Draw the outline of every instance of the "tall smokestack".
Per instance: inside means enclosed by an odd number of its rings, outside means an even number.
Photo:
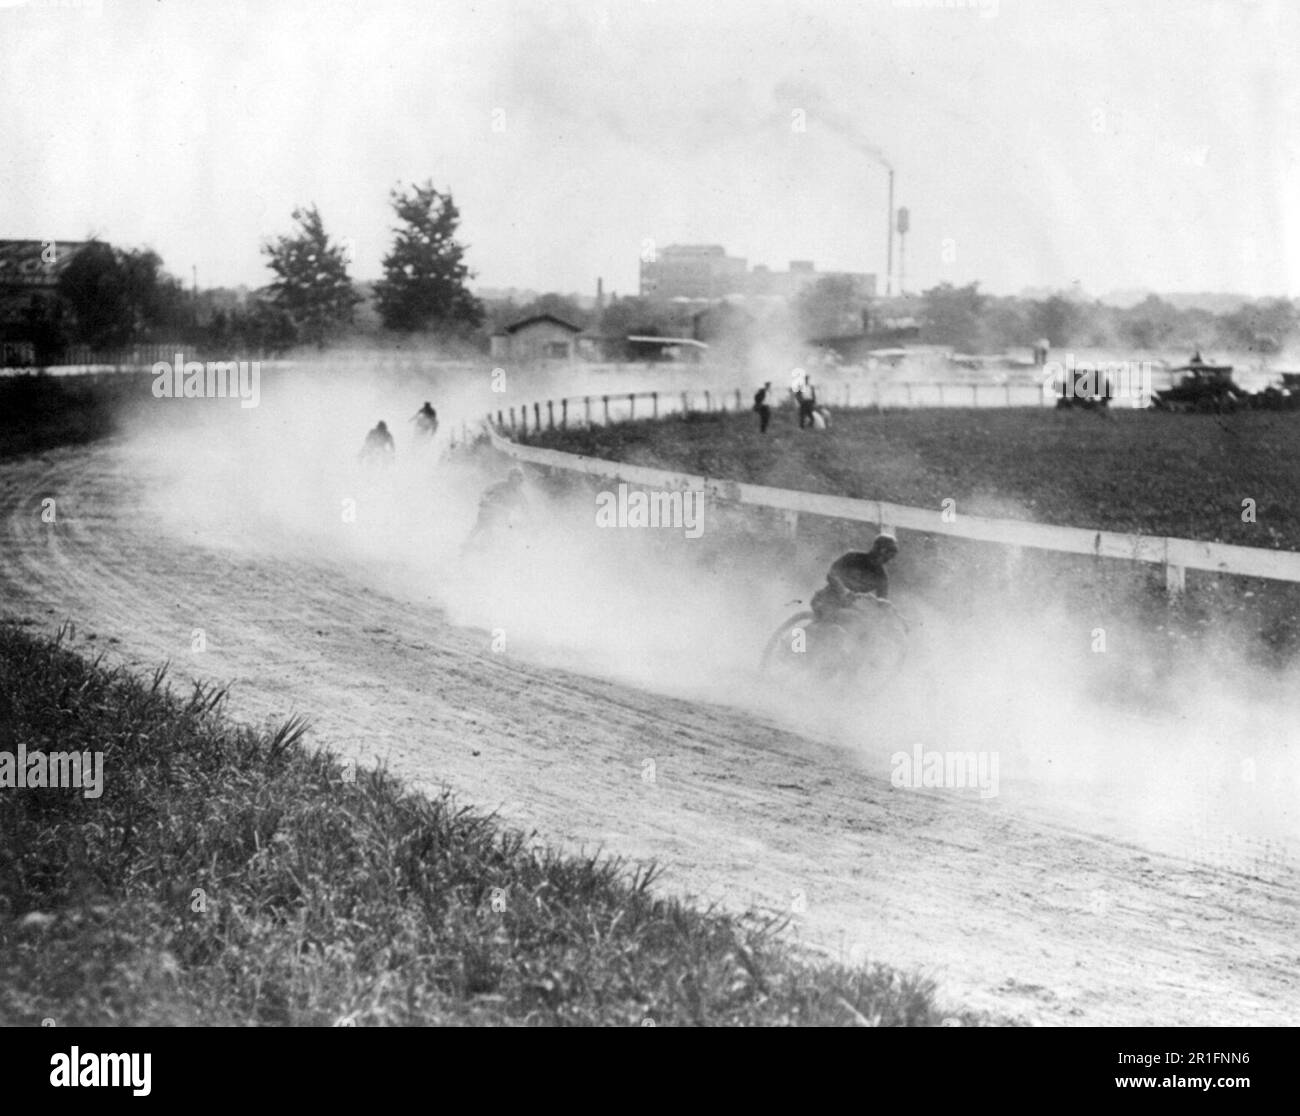
[[[887,297],[892,295],[892,267],[894,228],[894,172],[891,166],[889,170],[888,187],[888,228],[887,251],[886,284],[886,291]]]

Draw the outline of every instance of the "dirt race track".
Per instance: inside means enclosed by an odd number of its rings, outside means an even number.
[[[147,670],[171,660],[173,681],[194,676],[232,684],[231,713],[253,723],[307,713],[313,742],[369,763],[378,757],[417,786],[449,786],[463,799],[562,846],[657,860],[667,870],[661,886],[728,905],[792,913],[799,938],[836,956],[919,968],[938,980],[942,997],[1028,1023],[1104,1025],[1300,1023],[1300,940],[1294,870],[1270,880],[1203,867],[1106,835],[1014,813],[999,804],[894,788],[834,749],[730,708],[680,700],[489,653],[483,632],[452,626],[441,610],[385,595],[326,558],[268,562],[235,546],[214,547],[164,528],[150,513],[141,478],[115,442],[91,449],[62,451],[0,465],[0,611],[48,630],[73,620],[75,648]],[[205,618],[209,651],[190,653],[196,618]],[[57,523],[41,522],[41,500],[58,497]],[[645,754],[657,757],[654,782],[641,778]]]

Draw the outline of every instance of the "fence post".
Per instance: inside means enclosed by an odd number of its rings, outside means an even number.
[[[502,410],[498,410],[497,415],[497,426],[498,430],[504,429],[505,426],[503,414]]]
[[[584,410],[584,420],[587,427],[591,427],[591,400],[589,396],[583,396]]]
[[[658,391],[651,392],[652,403],[653,418],[658,419],[659,415],[658,398]]]
[[[509,408],[510,424],[510,428],[512,435],[515,433],[516,427],[515,410],[514,406]]]
[[[535,419],[534,432],[540,432],[541,428],[540,405],[540,401],[534,402],[534,413]]]
[[[607,426],[610,424],[609,408],[609,396],[607,395],[602,396],[604,412],[604,425]]]
[[[1170,598],[1178,599],[1185,591],[1185,567],[1170,562],[1169,549],[1169,539],[1165,541],[1165,572],[1166,590]]]
[[[685,391],[681,392],[682,406],[682,413],[685,415],[690,413],[689,393]]]
[[[742,396],[741,389],[737,388],[735,392],[735,405],[738,412],[740,411],[742,402]]]
[[[707,413],[712,410],[711,397],[711,392],[707,388],[704,392],[705,402],[705,409]]]
[[[567,430],[567,418],[568,402],[567,398],[561,399],[561,421],[562,429]]]
[[[553,431],[555,428],[553,401],[549,400],[547,402],[548,416],[548,429]]]
[[[629,419],[630,421],[635,419],[635,399],[636,397],[635,393],[629,393],[629,398],[630,410]]]

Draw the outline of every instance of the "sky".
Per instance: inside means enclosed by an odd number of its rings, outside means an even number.
[[[710,243],[774,269],[805,258],[825,269],[885,273],[888,163],[895,170],[895,202],[911,211],[902,278],[908,290],[976,281],[993,294],[1078,284],[1093,294],[1143,289],[1300,296],[1300,4],[1286,0],[953,0],[644,0],[0,0],[0,239],[85,239],[156,249],[170,272],[205,287],[269,282],[260,244],[291,229],[293,208],[315,202],[331,235],[350,244],[356,279],[378,278],[392,232],[391,189],[428,178],[455,197],[475,285],[565,291],[635,293],[641,252],[675,243]]]

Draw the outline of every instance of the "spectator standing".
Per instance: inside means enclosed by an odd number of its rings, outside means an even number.
[[[816,409],[816,391],[811,381],[807,380],[801,386],[800,390],[795,393],[799,404],[799,425],[801,429],[807,427],[815,427],[814,416]]]
[[[769,380],[755,395],[753,409],[758,413],[760,421],[760,433],[765,433],[770,423],[773,401],[772,385]]]

